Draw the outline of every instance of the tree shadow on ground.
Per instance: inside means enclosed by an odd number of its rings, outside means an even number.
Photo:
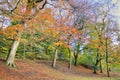
[[[6,60],[2,58],[0,58],[1,63],[2,62],[5,62]]]

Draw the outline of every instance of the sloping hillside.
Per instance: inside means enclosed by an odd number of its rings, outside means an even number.
[[[81,66],[76,67],[72,65],[72,69],[68,69],[67,66],[67,62],[59,61],[57,64],[56,68],[53,69],[51,66],[51,62],[49,61],[44,61],[38,60],[34,61],[28,60],[15,60],[17,67],[13,69],[8,67],[4,64],[4,60],[0,60],[0,80],[83,80],[87,79],[87,80],[91,78],[91,80],[94,80],[94,78],[97,79],[95,78],[100,78],[100,80],[104,80],[101,78],[104,78],[106,76],[105,73],[101,74],[100,73],[96,74],[96,75],[92,73],[92,70],[84,68],[85,67]],[[115,77],[119,76],[118,77],[120,76],[114,73],[112,73],[111,76]]]

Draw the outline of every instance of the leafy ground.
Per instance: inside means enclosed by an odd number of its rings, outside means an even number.
[[[17,67],[15,68],[11,68],[7,67],[4,63],[4,60],[1,59],[0,62],[0,80],[120,80],[120,74],[116,73],[111,73],[111,77],[110,78],[106,78],[106,73],[104,72],[103,74],[97,73],[99,74],[94,74],[93,75],[92,70],[84,68],[85,67],[80,66],[76,67],[72,65],[72,69],[68,69],[67,66],[67,62],[59,61],[57,64],[56,68],[52,68],[51,66],[51,62],[50,61],[36,60],[33,61],[29,60],[15,60]]]

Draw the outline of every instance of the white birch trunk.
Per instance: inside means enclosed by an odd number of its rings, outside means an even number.
[[[52,65],[52,67],[55,67],[56,66],[56,62],[58,53],[58,49],[55,49],[55,53]]]
[[[20,42],[19,40],[17,41],[16,39],[13,43],[12,48],[11,46],[11,50],[8,56],[7,61],[6,61],[8,66],[13,67],[15,67],[14,60],[18,46]]]

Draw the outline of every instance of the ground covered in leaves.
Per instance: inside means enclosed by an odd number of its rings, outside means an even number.
[[[86,80],[84,79],[89,80],[89,79],[94,77],[96,79],[98,78],[102,78],[106,77],[106,72],[102,73],[104,74],[97,73],[99,74],[93,74],[93,71],[82,66],[80,66],[76,67],[72,65],[72,68],[70,69],[67,68],[67,64],[69,63],[62,61],[57,62],[56,68],[52,68],[51,65],[51,61],[37,60],[15,60],[15,62],[17,66],[16,68],[11,68],[7,67],[4,60],[2,58],[0,61],[0,80]],[[111,77],[115,77],[119,78],[120,75],[117,73],[111,73]]]

